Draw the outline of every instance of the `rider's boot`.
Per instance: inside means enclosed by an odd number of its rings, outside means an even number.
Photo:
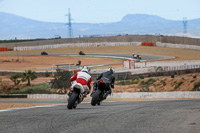
[[[107,98],[107,96],[111,94],[111,90],[108,90],[105,94],[103,98],[103,100]]]
[[[95,85],[93,88],[92,94],[91,92],[90,96],[91,96],[95,93],[96,89],[97,89]]]
[[[72,94],[72,91],[70,87],[70,91],[68,93],[69,98]]]

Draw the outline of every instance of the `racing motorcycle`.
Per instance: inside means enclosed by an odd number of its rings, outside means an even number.
[[[73,83],[71,87],[71,89],[68,95],[69,95],[68,103],[67,108],[69,109],[73,109],[73,108],[75,109],[79,103],[80,104],[84,99],[85,96],[86,98],[85,91],[86,91],[82,85],[83,84],[77,83],[76,81],[74,82]]]
[[[97,81],[97,88],[96,90],[92,95],[91,105],[93,106],[100,105],[103,100],[106,99],[107,95],[108,97],[108,93],[107,89],[110,81],[106,78],[105,77]]]

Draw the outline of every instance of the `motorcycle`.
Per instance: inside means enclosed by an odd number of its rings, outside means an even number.
[[[86,91],[82,85],[82,84],[76,82],[72,84],[70,94],[69,92],[69,96],[67,108],[70,109],[75,109],[79,103],[80,104],[84,99],[85,96],[86,98],[85,91]]]
[[[103,100],[106,99],[106,98],[108,95],[107,91],[108,85],[110,81],[107,80],[109,79],[104,78],[102,80],[101,78],[98,82],[97,80],[97,89],[96,90],[92,95],[91,105],[93,106],[100,105]]]

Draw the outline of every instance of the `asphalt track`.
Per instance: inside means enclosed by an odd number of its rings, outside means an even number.
[[[121,53],[112,54],[114,53],[110,54],[100,53],[102,54],[88,54],[84,55],[72,54],[61,54],[63,55],[59,54],[53,54],[51,55],[60,56],[81,56],[85,57],[83,56],[88,57],[96,57],[100,56],[101,57],[105,56],[106,58],[106,56],[109,57],[115,57],[128,58],[132,58],[132,54],[119,54]],[[154,55],[150,55],[140,54],[142,58],[142,60],[150,61],[155,60],[157,60],[170,59],[175,57],[170,56]]]
[[[76,109],[70,110],[66,109],[66,104],[62,105],[47,107],[28,108],[24,109],[6,111],[0,112],[0,132],[5,133],[200,133],[200,100],[172,100],[170,101],[142,101],[120,102],[104,102],[99,106],[91,106],[89,102],[82,103],[78,105]]]
[[[84,55],[74,54],[52,54],[50,55],[57,56],[74,56],[89,57],[95,57],[108,58],[112,58],[127,59],[127,60],[132,59],[132,54],[105,54],[101,53],[103,54],[88,54]],[[143,55],[142,53],[141,57],[142,57],[141,61],[149,61],[162,60],[175,58],[171,56],[152,55]],[[96,64],[86,65],[89,66],[99,66],[110,65],[122,63],[122,61],[114,63],[110,63],[104,64],[106,63],[101,62],[101,64]],[[63,69],[75,69],[78,67],[74,66],[61,66],[58,68]],[[48,67],[50,68],[39,68],[42,69],[52,69],[52,67]],[[58,67],[53,67],[53,69],[55,69]],[[39,56],[37,55],[30,55],[33,56]]]
[[[95,54],[97,53],[93,53],[84,55],[74,54],[48,54],[51,56],[75,56],[90,57],[96,57],[100,56],[101,57],[105,56],[110,57],[117,57],[128,58],[132,58],[132,54],[123,54],[119,53],[113,54],[115,53],[107,54],[103,53]],[[174,58],[173,56],[169,56],[157,55],[150,55],[140,54],[142,58],[142,60],[150,61],[155,60],[159,60],[170,59]],[[35,54],[31,54],[27,55],[19,54],[18,56],[40,56],[42,55]],[[6,55],[9,56],[16,56],[18,55],[14,54],[12,55]]]

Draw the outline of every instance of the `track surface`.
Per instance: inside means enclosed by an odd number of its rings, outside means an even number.
[[[172,101],[147,101],[125,102],[103,102],[101,106],[91,106],[90,103],[82,103],[78,105],[77,109],[72,110],[68,110],[65,105],[61,105],[53,107],[34,108],[28,109],[24,109],[2,112],[0,112],[0,128],[2,133],[103,133],[169,133],[200,133],[200,100],[187,100],[179,101],[174,100]]]

